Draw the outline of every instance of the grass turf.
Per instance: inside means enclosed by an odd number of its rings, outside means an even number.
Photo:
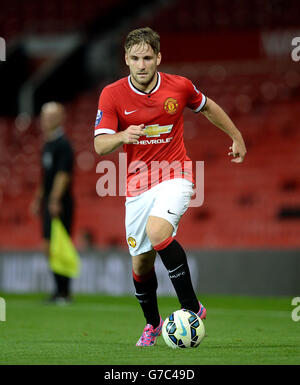
[[[46,305],[41,302],[44,297],[40,294],[32,295],[2,295],[6,300],[6,322],[0,322],[0,364],[27,364],[57,364],[146,365],[257,364],[300,364],[300,322],[293,322],[291,316],[291,298],[261,298],[226,296],[200,296],[207,309],[208,316],[205,322],[207,336],[197,349],[180,349],[174,350],[167,347],[161,336],[154,347],[146,348],[137,348],[135,344],[141,333],[144,325],[144,320],[138,305],[134,297],[114,297],[94,295],[78,295],[74,303],[67,306]],[[179,307],[176,299],[171,297],[159,297],[161,314],[164,318]]]

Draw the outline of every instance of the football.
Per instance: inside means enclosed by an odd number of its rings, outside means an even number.
[[[182,309],[174,312],[164,321],[162,329],[162,333],[165,343],[170,347],[175,349],[178,348],[185,348],[196,347],[200,345],[205,336],[205,329],[203,321],[193,312],[189,310]]]

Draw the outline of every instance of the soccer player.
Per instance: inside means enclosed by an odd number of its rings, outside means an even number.
[[[63,124],[65,116],[65,110],[62,104],[55,102],[48,102],[42,106],[40,120],[45,142],[42,152],[42,181],[37,190],[31,206],[31,210],[33,214],[40,214],[42,218],[42,229],[44,244],[44,253],[49,258],[49,250],[51,230],[51,221],[53,217],[59,217],[64,225],[68,233],[70,234],[73,214],[73,202],[71,190],[71,185],[73,165],[74,159],[72,146],[63,131]],[[55,291],[49,301],[57,303],[64,304],[69,302],[71,298],[70,293],[70,278],[59,274],[54,273]]]
[[[161,61],[159,34],[147,27],[135,30],[129,33],[125,42],[125,60],[130,72],[129,76],[107,86],[101,92],[95,126],[95,137],[94,141],[95,151],[100,155],[105,155],[122,146],[127,156],[127,162],[126,235],[132,260],[132,269],[136,295],[145,316],[146,325],[136,346],[152,346],[161,332],[163,322],[159,312],[157,302],[157,280],[154,268],[156,253],[160,255],[162,261],[168,272],[181,306],[194,312],[202,319],[206,318],[206,309],[197,298],[193,288],[185,251],[175,239],[179,221],[187,209],[193,194],[193,176],[190,168],[184,168],[184,162],[189,161],[183,141],[183,111],[186,106],[196,113],[200,112],[214,124],[231,137],[233,141],[229,154],[233,156],[232,161],[239,163],[243,161],[246,153],[244,141],[241,134],[227,115],[215,102],[208,98],[193,85],[191,81],[184,77],[158,72],[157,68]],[[157,171],[157,162],[161,162],[162,169]],[[163,172],[169,169],[169,173]]]

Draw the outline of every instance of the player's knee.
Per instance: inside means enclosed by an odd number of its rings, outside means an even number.
[[[143,276],[147,274],[152,270],[154,265],[152,260],[150,260],[146,258],[141,257],[133,263],[133,270],[135,274],[139,276]]]
[[[140,265],[136,265],[133,269],[133,272],[138,276],[143,276],[147,274],[152,270],[153,266],[149,266],[146,264],[138,264]]]
[[[147,229],[147,235],[150,240],[151,244],[154,246],[162,242],[170,236],[169,234],[164,231],[162,231],[160,227],[152,228],[154,227],[149,226]]]
[[[146,228],[146,232],[149,239],[153,247],[159,244],[171,236],[172,236],[173,230],[173,226],[166,220],[162,218],[156,217],[149,217]]]
[[[147,274],[153,269],[156,255],[156,250],[152,250],[150,251],[136,256],[132,256],[132,266],[133,270],[136,275],[142,276]]]

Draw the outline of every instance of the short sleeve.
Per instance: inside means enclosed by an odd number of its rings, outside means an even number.
[[[187,107],[191,109],[192,111],[196,113],[202,110],[206,103],[206,96],[195,87],[195,86],[190,80],[186,79],[186,83],[187,101]]]
[[[94,135],[96,136],[102,134],[115,134],[118,129],[118,119],[115,107],[111,96],[108,89],[104,88],[101,93],[99,100],[98,109],[95,124],[95,130]]]
[[[56,155],[57,158],[56,169],[57,172],[62,171],[69,173],[71,173],[73,168],[73,158],[74,160],[73,150],[71,146],[68,142],[64,140],[59,147],[57,152]]]

